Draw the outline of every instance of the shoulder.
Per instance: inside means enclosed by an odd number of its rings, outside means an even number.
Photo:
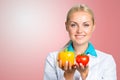
[[[115,64],[115,62],[113,56],[111,54],[107,53],[97,50],[96,49],[97,57],[99,60],[99,61],[106,62],[110,62],[114,64]]]
[[[95,50],[97,54],[98,57],[112,57],[112,55],[108,53],[103,52],[99,50]]]
[[[59,52],[60,51],[56,51],[48,53],[47,58],[48,60],[48,58],[55,59],[56,59]]]
[[[55,67],[56,65],[57,60],[57,56],[59,52],[60,51],[56,51],[48,53],[47,58],[46,56],[45,63],[48,67],[49,66]]]

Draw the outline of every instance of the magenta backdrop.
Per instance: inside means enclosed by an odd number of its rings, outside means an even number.
[[[117,66],[117,72],[118,80],[120,80],[120,62],[119,64],[120,58],[120,52],[119,48],[120,42],[120,33],[119,29],[120,29],[119,25],[120,17],[120,1],[118,0],[65,0],[34,0],[0,0],[0,80],[43,80],[43,75],[44,65],[45,59],[49,52],[56,51],[54,50],[59,50],[69,39],[69,38],[65,29],[65,25],[64,24],[67,11],[75,4],[84,3],[91,7],[95,14],[96,24],[96,29],[91,39],[92,43],[94,44],[96,48],[107,53],[112,54],[116,62]]]

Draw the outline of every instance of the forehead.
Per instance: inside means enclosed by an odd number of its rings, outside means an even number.
[[[69,20],[72,21],[92,21],[92,15],[90,13],[83,11],[80,11],[76,12],[71,13],[70,17],[69,15]]]

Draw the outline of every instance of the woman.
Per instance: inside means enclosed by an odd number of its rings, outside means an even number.
[[[75,64],[75,65],[71,67],[71,66],[67,60],[64,67],[60,64],[62,64],[61,60],[56,61],[58,60],[57,59],[59,51],[53,52],[49,54],[48,55],[46,61],[45,67],[44,80],[116,80],[116,66],[115,62],[113,58],[110,54],[107,54],[98,50],[95,49],[92,44],[89,40],[95,28],[95,24],[94,17],[92,10],[87,6],[83,4],[81,4],[81,5],[73,7],[70,9],[67,15],[66,21],[65,23],[67,32],[69,33],[70,40],[68,43],[63,49],[67,49],[66,48],[70,51],[73,51],[75,54],[76,57],[78,55],[84,53],[88,55],[90,59],[89,63],[85,67],[81,64]]]

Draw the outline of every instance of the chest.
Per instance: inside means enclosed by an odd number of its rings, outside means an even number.
[[[88,79],[86,80],[103,80],[103,79],[105,68],[106,64],[105,66],[105,60],[101,58],[102,59],[98,58],[91,58],[90,56],[89,66],[89,70]]]

